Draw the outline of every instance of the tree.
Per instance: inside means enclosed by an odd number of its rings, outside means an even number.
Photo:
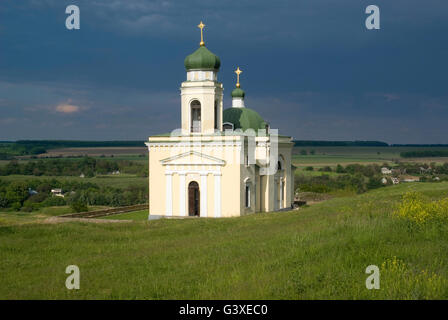
[[[344,173],[346,172],[344,168],[339,164],[338,164],[336,168],[336,172],[339,173]]]
[[[12,182],[6,189],[6,194],[5,196],[6,200],[10,203],[20,203],[20,207],[27,198],[29,197],[28,188],[25,182]]]
[[[86,204],[80,201],[74,201],[70,206],[73,211],[78,212],[84,212],[88,211],[88,208]]]

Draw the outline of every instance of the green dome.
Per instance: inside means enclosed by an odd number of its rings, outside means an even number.
[[[234,125],[234,129],[241,129],[244,131],[250,128],[256,131],[259,129],[265,129],[266,123],[260,115],[255,111],[251,109],[247,108],[229,108],[224,110],[223,115],[223,123],[228,122],[232,123]]]
[[[232,91],[231,96],[234,98],[243,98],[245,97],[245,93],[242,89],[238,88],[236,88]]]
[[[208,50],[205,46],[201,46],[193,53],[189,55],[185,58],[184,64],[187,71],[195,69],[206,70],[218,70],[220,66],[220,58]]]

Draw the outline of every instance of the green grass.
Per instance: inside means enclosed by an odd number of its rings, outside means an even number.
[[[148,214],[149,214],[148,210],[139,210],[141,211],[136,211],[130,212],[114,215],[103,217],[103,219],[123,220],[127,220],[142,221],[148,220]]]
[[[68,206],[56,206],[52,207],[45,207],[35,211],[31,212],[13,211],[9,208],[6,212],[5,209],[0,209],[0,226],[17,225],[40,222],[49,217],[72,213],[74,211]],[[101,206],[89,206],[88,209],[90,211],[104,209],[109,207]]]
[[[299,168],[295,170],[295,175],[302,175],[307,177],[316,176],[329,175],[327,176],[335,177],[340,175],[342,174],[333,171],[329,172],[319,171],[316,169],[315,169],[312,171],[306,170],[302,168]]]
[[[298,211],[277,213],[257,214],[239,218],[138,221],[126,224],[67,223],[50,225],[36,224],[0,227],[0,299],[243,299],[355,299],[448,298],[448,234],[447,226],[429,226],[420,230],[409,229],[409,224],[390,216],[394,206],[406,191],[417,190],[435,199],[448,195],[448,183],[416,183],[393,186],[352,197],[335,198]],[[381,290],[369,290],[365,289],[366,267],[373,264],[380,266],[387,261],[385,269],[381,269]],[[67,290],[65,286],[65,268],[72,264],[79,266],[81,274],[81,290]],[[395,257],[405,265],[405,272],[397,273],[390,262]],[[421,272],[436,273],[436,277],[427,277]]]

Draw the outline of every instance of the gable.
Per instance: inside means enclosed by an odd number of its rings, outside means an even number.
[[[225,165],[225,161],[215,157],[211,156],[195,151],[191,151],[160,160],[162,165],[217,165],[221,166]]]

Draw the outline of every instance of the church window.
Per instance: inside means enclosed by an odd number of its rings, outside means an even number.
[[[280,181],[282,182],[281,185],[281,197],[280,197],[282,202],[284,201],[285,197],[285,182],[284,180]]]
[[[248,184],[246,184],[245,189],[245,206],[246,208],[250,208],[251,204],[250,193],[251,195],[250,190],[250,185]]]
[[[201,105],[199,101],[197,100],[195,100],[191,102],[191,132],[201,132]]]
[[[224,124],[223,122],[223,128],[224,132],[226,130],[233,130],[234,128],[233,124],[229,122],[225,122]]]

